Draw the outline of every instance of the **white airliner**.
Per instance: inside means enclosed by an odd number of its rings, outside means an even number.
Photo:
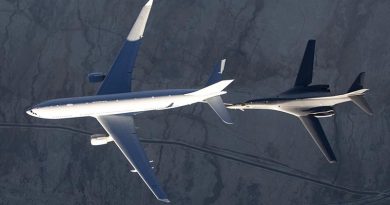
[[[223,89],[229,85],[233,80],[222,80],[222,74],[225,63],[225,59],[216,65],[206,87],[202,89],[178,89],[131,92],[131,78],[135,60],[140,44],[152,5],[153,0],[149,0],[142,9],[107,76],[101,73],[91,73],[88,76],[90,82],[102,82],[100,88],[95,96],[89,96],[57,99],[46,101],[34,106],[26,111],[29,115],[40,118],[51,119],[58,119],[82,117],[92,117],[96,118],[108,134],[96,134],[91,136],[91,145],[101,145],[113,141],[119,148],[128,160],[134,169],[132,172],[137,172],[158,200],[165,202],[169,202],[167,196],[156,179],[149,161],[136,135],[133,115],[146,111],[170,109],[192,104],[199,102],[207,102],[212,108],[225,123],[232,124],[231,120],[220,96],[226,93]]]

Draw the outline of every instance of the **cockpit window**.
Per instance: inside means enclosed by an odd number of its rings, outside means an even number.
[[[38,115],[32,110],[34,109],[30,109],[30,112],[35,115]]]

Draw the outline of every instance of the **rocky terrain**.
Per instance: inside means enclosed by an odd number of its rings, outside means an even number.
[[[235,79],[224,98],[226,102],[237,102],[256,97],[264,97],[284,91],[293,85],[307,40],[316,38],[317,42],[314,76],[314,83],[330,84],[333,93],[344,93],[360,71],[367,71],[366,85],[370,89],[367,99],[375,114],[370,117],[352,104],[343,104],[336,108],[336,116],[321,120],[339,162],[329,165],[298,120],[286,114],[269,111],[231,111],[235,125],[224,125],[207,105],[199,104],[172,110],[146,113],[136,116],[137,131],[151,160],[155,160],[156,174],[173,204],[390,204],[390,60],[390,0],[303,0],[299,1],[279,0],[155,0],[137,61],[134,76],[134,90],[203,87],[215,62],[227,57],[224,79]],[[85,81],[89,72],[108,70],[140,9],[146,1],[136,0],[0,0],[0,204],[162,204],[157,201],[138,176],[130,173],[130,166],[114,144],[94,147],[90,145],[89,134],[105,132],[95,119],[45,120],[30,117],[24,113],[29,106],[51,98],[93,95],[98,87]]]

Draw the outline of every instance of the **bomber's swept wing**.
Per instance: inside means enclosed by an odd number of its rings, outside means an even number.
[[[96,118],[106,131],[113,139],[116,144],[127,159],[131,164],[135,170],[146,184],[158,200],[165,202],[169,202],[168,198],[164,191],[163,191],[154,174],[149,161],[139,141],[135,131],[134,121],[132,116],[126,115],[110,115],[106,116],[100,116],[96,117]]]
[[[304,116],[299,116],[299,118],[307,130],[310,134],[312,138],[315,142],[323,154],[331,164],[337,161],[332,149],[327,139],[325,134],[319,121],[315,116],[311,115],[308,115]]]
[[[119,53],[110,70],[99,89],[97,95],[120,93],[131,92],[131,82],[132,74],[136,58],[147,21],[150,11],[152,6],[153,0],[149,0],[142,9],[127,38]]]
[[[300,69],[295,82],[295,87],[297,87],[308,86],[311,82],[312,84],[313,68],[314,59],[315,47],[315,40],[309,40],[307,44],[303,58],[301,64]]]

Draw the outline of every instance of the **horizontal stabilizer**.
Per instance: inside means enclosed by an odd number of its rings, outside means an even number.
[[[373,113],[371,109],[368,104],[363,95],[352,95],[354,96],[350,96],[350,98],[354,104],[358,106],[359,108],[365,112],[370,115],[374,114]]]
[[[214,96],[216,97],[212,97],[205,100],[216,113],[224,123],[229,124],[233,124],[233,123],[229,114],[222,100],[221,96]]]
[[[223,80],[216,83],[206,87],[202,89],[200,89],[194,92],[186,94],[187,95],[199,95],[197,96],[204,95],[204,96],[211,95],[218,95],[225,94],[224,92],[223,94],[223,89],[227,87],[229,84],[233,82],[233,80]]]

